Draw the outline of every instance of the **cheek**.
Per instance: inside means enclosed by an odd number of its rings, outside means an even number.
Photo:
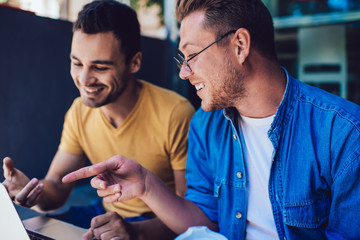
[[[77,70],[73,67],[71,67],[70,70],[70,74],[74,81],[75,81],[76,77],[78,74],[78,70]]]

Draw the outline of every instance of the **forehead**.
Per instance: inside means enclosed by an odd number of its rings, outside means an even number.
[[[120,45],[118,40],[112,32],[99,33],[93,34],[87,34],[79,30],[74,32],[72,42],[71,50],[71,54],[72,54],[79,58],[89,59],[93,59],[95,58],[99,59],[106,58],[112,58],[120,54]]]
[[[205,19],[205,15],[203,11],[195,11],[184,18],[181,23],[180,32],[180,39],[179,48],[181,51],[185,51],[189,46],[202,46],[205,42],[205,44],[214,39],[215,39],[215,37],[214,33],[203,27],[203,24]]]

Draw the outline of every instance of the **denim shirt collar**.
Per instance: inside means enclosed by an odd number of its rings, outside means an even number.
[[[282,67],[283,70],[286,76],[286,88],[282,99],[278,107],[276,112],[275,117],[268,132],[268,135],[274,146],[275,151],[277,149],[281,134],[284,128],[289,121],[293,113],[295,103],[298,96],[298,86],[296,80],[289,75],[286,69]],[[225,108],[223,111],[225,118],[236,124],[237,120],[238,113],[235,107],[231,107],[229,108]]]

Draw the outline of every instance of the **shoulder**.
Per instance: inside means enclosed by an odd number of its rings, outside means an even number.
[[[326,157],[333,165],[338,172],[343,172],[341,169],[349,168],[360,155],[360,106],[347,100],[337,96],[315,87],[310,86],[298,81],[295,83],[298,87],[297,102],[294,108],[293,122],[292,126],[296,126],[300,128],[302,139],[307,135],[311,136],[319,142],[312,147],[318,147],[317,151],[322,152],[323,147],[328,150],[323,152]],[[329,156],[325,154],[330,154]]]
[[[158,86],[143,80],[139,80],[142,84],[145,91],[150,94],[152,98],[165,99],[171,103],[173,102],[182,101],[188,101],[187,99],[174,91]]]
[[[82,109],[86,107],[87,107],[87,106],[83,104],[81,97],[76,97],[78,98],[75,98],[70,108],[71,109]]]
[[[145,81],[141,80],[143,87],[145,103],[150,108],[155,109],[159,112],[162,112],[163,114],[168,113],[177,114],[175,113],[184,114],[189,114],[192,116],[195,111],[192,105],[186,98],[175,92],[171,90],[160,87]]]
[[[310,108],[323,115],[330,119],[336,118],[341,121],[346,122],[351,125],[359,131],[360,131],[360,106],[356,104],[345,99],[335,95],[316,87],[311,86],[296,80],[297,85],[299,90],[298,99],[299,105],[307,106],[310,110]]]

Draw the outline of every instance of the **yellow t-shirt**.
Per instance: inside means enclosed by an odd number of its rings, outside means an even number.
[[[67,113],[65,118],[61,140],[59,147],[62,151],[74,154],[85,154],[93,165],[106,160],[115,155],[119,154],[137,161],[144,167],[150,170],[162,179],[169,188],[174,189],[174,181],[173,170],[184,170],[186,164],[187,142],[187,134],[190,121],[194,113],[194,109],[190,102],[176,93],[156,86],[144,81],[140,81],[143,86],[138,100],[135,106],[119,128],[114,128],[105,117],[99,108],[91,108],[83,104],[81,98],[76,98]],[[115,211],[120,215],[124,217],[138,216],[143,213],[151,211],[141,200],[137,199],[116,203],[103,203],[104,207],[107,211]]]

